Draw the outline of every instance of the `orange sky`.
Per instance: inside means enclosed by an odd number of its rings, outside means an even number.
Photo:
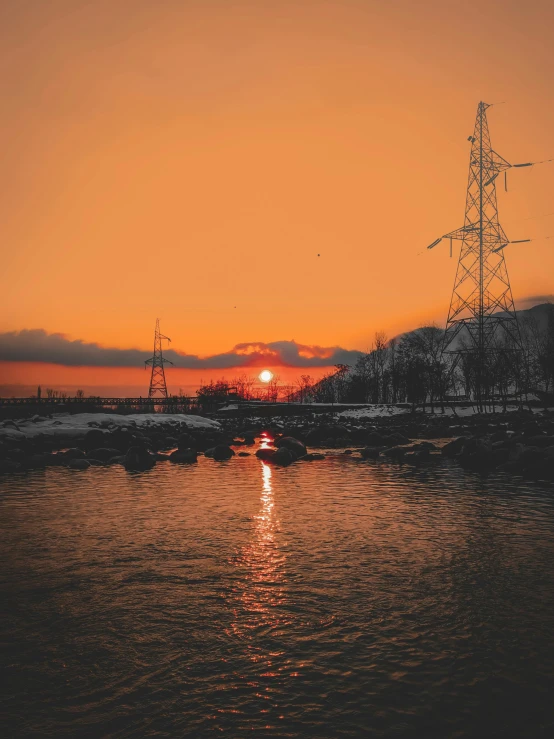
[[[0,175],[0,214],[2,251],[0,332],[36,328],[110,346],[150,348],[156,315],[178,351],[201,355],[227,351],[240,342],[293,339],[300,343],[367,349],[377,328],[392,334],[430,320],[444,321],[456,266],[444,248],[418,255],[436,236],[462,225],[469,147],[477,102],[507,101],[488,111],[493,147],[512,163],[554,157],[554,5],[551,1],[345,0],[338,1],[120,0],[8,0],[0,6],[0,124],[5,150]],[[500,217],[510,239],[554,235],[554,217],[525,219],[554,212],[554,164],[509,173],[509,193],[499,192]],[[554,239],[509,247],[508,266],[516,299],[554,292]]]
[[[103,397],[147,397],[151,371],[143,368],[87,367],[66,367],[47,363],[7,362],[0,364],[2,379],[0,386],[0,396],[7,397],[26,395],[36,395],[39,383],[44,396],[47,388],[56,388],[65,391],[70,395],[75,395],[77,389],[83,389],[86,395],[99,395]],[[197,388],[212,381],[225,380],[232,383],[235,377],[243,376],[252,380],[254,393],[263,395],[268,385],[259,380],[260,368],[250,368],[234,370],[203,370],[177,369],[169,367],[166,371],[166,382],[170,394],[182,394],[194,397]],[[278,384],[280,396],[284,396],[292,389],[297,389],[300,375],[307,374],[314,380],[318,380],[333,368],[314,368],[304,369],[269,366]],[[18,385],[24,388],[24,393],[18,392]]]

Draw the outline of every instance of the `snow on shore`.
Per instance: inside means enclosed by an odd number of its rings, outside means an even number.
[[[387,417],[409,413],[411,409],[406,407],[400,407],[390,404],[377,404],[357,409],[349,409],[336,414],[340,418],[355,420],[363,418],[378,418]]]
[[[394,416],[401,414],[411,413],[411,408],[401,407],[393,405],[381,405],[378,404],[358,409],[351,409],[340,412],[337,417],[351,420],[379,418]],[[445,406],[443,413],[438,403],[432,411],[428,406],[424,411],[424,415],[447,418],[448,417],[469,417],[477,414],[477,410],[474,406],[470,405]],[[519,406],[512,404],[506,407],[506,413],[515,412],[519,411]],[[535,407],[531,409],[533,413],[538,414],[543,412],[543,407]],[[499,404],[496,405],[496,413],[504,413],[504,408]],[[416,411],[419,417],[423,414],[421,407]]]
[[[0,440],[5,438],[16,439],[43,437],[66,439],[80,439],[89,431],[94,428],[113,430],[117,428],[147,428],[151,430],[175,427],[175,433],[184,427],[195,431],[208,431],[219,430],[222,426],[217,422],[200,416],[181,414],[162,414],[150,413],[127,415],[91,413],[80,413],[75,415],[63,414],[58,414],[53,417],[38,420],[24,419],[0,423]]]

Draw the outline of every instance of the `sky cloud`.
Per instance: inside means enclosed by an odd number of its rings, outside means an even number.
[[[141,367],[149,353],[135,348],[126,349],[103,347],[96,343],[88,343],[79,339],[73,340],[60,333],[49,334],[43,328],[0,333],[0,361],[50,363],[68,366],[113,367]],[[339,363],[353,365],[362,352],[343,349],[339,347],[323,347],[298,344],[294,341],[278,341],[269,343],[259,342],[247,342],[236,345],[231,351],[205,357],[183,354],[171,349],[164,351],[164,356],[173,362],[176,367],[191,369],[219,369],[257,367],[265,365],[274,367],[287,366],[303,368],[332,366]]]
[[[518,305],[522,305],[528,308],[537,305],[547,303],[554,303],[554,294],[540,294],[538,295],[533,295],[517,299],[516,302]]]

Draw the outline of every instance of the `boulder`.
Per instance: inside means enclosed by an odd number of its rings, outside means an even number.
[[[425,449],[412,449],[407,450],[403,457],[403,462],[407,464],[412,464],[416,466],[429,459],[430,455],[429,450]]]
[[[177,446],[178,450],[183,451],[197,448],[196,447],[195,440],[191,434],[185,432],[181,433],[177,439]]]
[[[536,447],[522,447],[516,458],[524,467],[528,468],[540,463],[545,456],[545,452],[543,450]]]
[[[286,449],[292,453],[296,459],[307,454],[307,450],[305,445],[300,441],[292,437],[288,436],[287,437],[283,437],[277,440],[275,444],[278,449]]]
[[[84,451],[78,448],[71,448],[63,452],[58,453],[62,455],[65,461],[69,461],[75,459],[85,459],[86,455]]]
[[[526,441],[527,445],[535,447],[549,447],[554,445],[554,437],[546,435],[539,435],[530,437]]]
[[[120,449],[108,448],[104,447],[91,450],[87,454],[87,459],[93,459],[97,460],[101,462],[105,462],[109,461],[112,457],[120,455]]]
[[[347,447],[351,444],[351,439],[338,437],[340,438],[335,439],[335,446],[338,448],[342,448]]]
[[[26,460],[28,455],[26,451],[18,447],[14,447],[8,451],[7,456],[10,460],[22,463],[23,464]]]
[[[484,470],[495,467],[501,462],[507,460],[498,460],[489,440],[474,437],[467,440],[459,456],[460,463],[469,469],[478,470]]]
[[[550,481],[554,480],[554,458],[548,457],[544,457],[541,461],[532,468],[526,471],[533,479]]]
[[[48,466],[49,462],[49,457],[52,455],[40,454],[33,454],[27,459],[26,466],[30,469],[44,469]]]
[[[422,450],[433,451],[438,450],[438,447],[433,443],[429,441],[422,441],[412,445],[411,449],[415,451],[424,451]]]
[[[386,443],[392,445],[396,446],[400,445],[409,444],[410,440],[407,436],[399,432],[395,432],[386,438]]]
[[[467,440],[465,437],[458,437],[449,442],[442,447],[441,451],[442,455],[450,458],[458,456],[462,451],[464,447]]]
[[[57,453],[45,453],[46,462],[47,466],[60,466],[66,464],[66,460],[64,458],[63,454]]]
[[[384,456],[397,462],[397,463],[401,463],[403,461],[404,457],[408,450],[402,446],[394,446],[396,447],[391,447],[382,451],[383,456]]]
[[[193,447],[199,452],[205,452],[211,450],[221,443],[223,438],[223,434],[219,433],[212,433],[208,434],[204,434],[198,435],[194,441]],[[210,454],[205,456],[211,456]]]
[[[317,427],[308,431],[305,435],[305,439],[306,443],[315,446],[319,445],[322,441],[324,437],[328,436],[323,434],[323,428]]]
[[[302,457],[299,458],[298,461],[303,461],[310,462],[325,459],[325,455],[321,453],[308,453]]]
[[[271,461],[276,453],[276,449],[261,448],[256,451],[256,456],[263,461]]]
[[[525,468],[523,464],[518,460],[511,460],[500,465],[499,464],[498,470],[508,473],[512,475],[522,475]]]
[[[222,461],[230,459],[235,454],[234,450],[227,445],[223,444],[217,444],[213,449],[212,458],[217,461]]]
[[[282,466],[287,466],[296,461],[298,457],[289,449],[285,447],[279,447],[275,452],[273,456],[270,461],[275,464]]]
[[[86,433],[84,437],[83,444],[87,450],[102,447],[106,439],[107,433],[99,429],[92,429]]]
[[[306,443],[311,446],[318,446],[330,439],[334,440],[338,438],[347,439],[350,444],[351,436],[350,430],[345,426],[341,424],[322,424],[311,429],[302,435]],[[325,444],[329,446],[333,444]]]
[[[178,449],[169,455],[162,455],[172,463],[179,463],[188,464],[197,462],[197,453],[195,449],[187,448],[185,449]]]
[[[90,462],[85,459],[79,459],[75,458],[70,460],[68,464],[68,468],[74,470],[86,470],[91,466]]]
[[[371,448],[385,446],[386,444],[385,438],[380,433],[373,431],[365,435],[364,442],[367,446],[367,447]]]
[[[110,445],[117,448],[118,452],[126,452],[133,443],[133,436],[127,428],[118,428],[110,434]]]
[[[364,459],[378,459],[380,455],[380,450],[376,447],[367,447],[360,450],[361,457]]]
[[[0,473],[9,473],[22,471],[23,467],[21,463],[17,461],[9,459],[2,459],[0,462]]]
[[[131,471],[145,471],[151,469],[156,463],[156,458],[152,455],[142,446],[135,445],[130,447],[124,457],[123,462],[126,470]]]

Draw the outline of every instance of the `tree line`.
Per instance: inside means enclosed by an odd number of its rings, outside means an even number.
[[[473,350],[467,338],[461,338],[455,354],[443,353],[444,331],[436,326],[427,326],[400,337],[389,340],[383,332],[377,332],[370,350],[361,355],[354,366],[337,365],[334,370],[317,382],[298,388],[290,398],[298,402],[351,403],[409,403],[415,406],[442,405],[454,399],[467,399],[482,405],[506,405],[510,401],[532,394],[547,396],[554,394],[554,305],[548,303],[545,307],[546,320],[542,322],[532,314],[519,319],[519,337],[503,331],[498,333],[491,351],[482,356]]]

